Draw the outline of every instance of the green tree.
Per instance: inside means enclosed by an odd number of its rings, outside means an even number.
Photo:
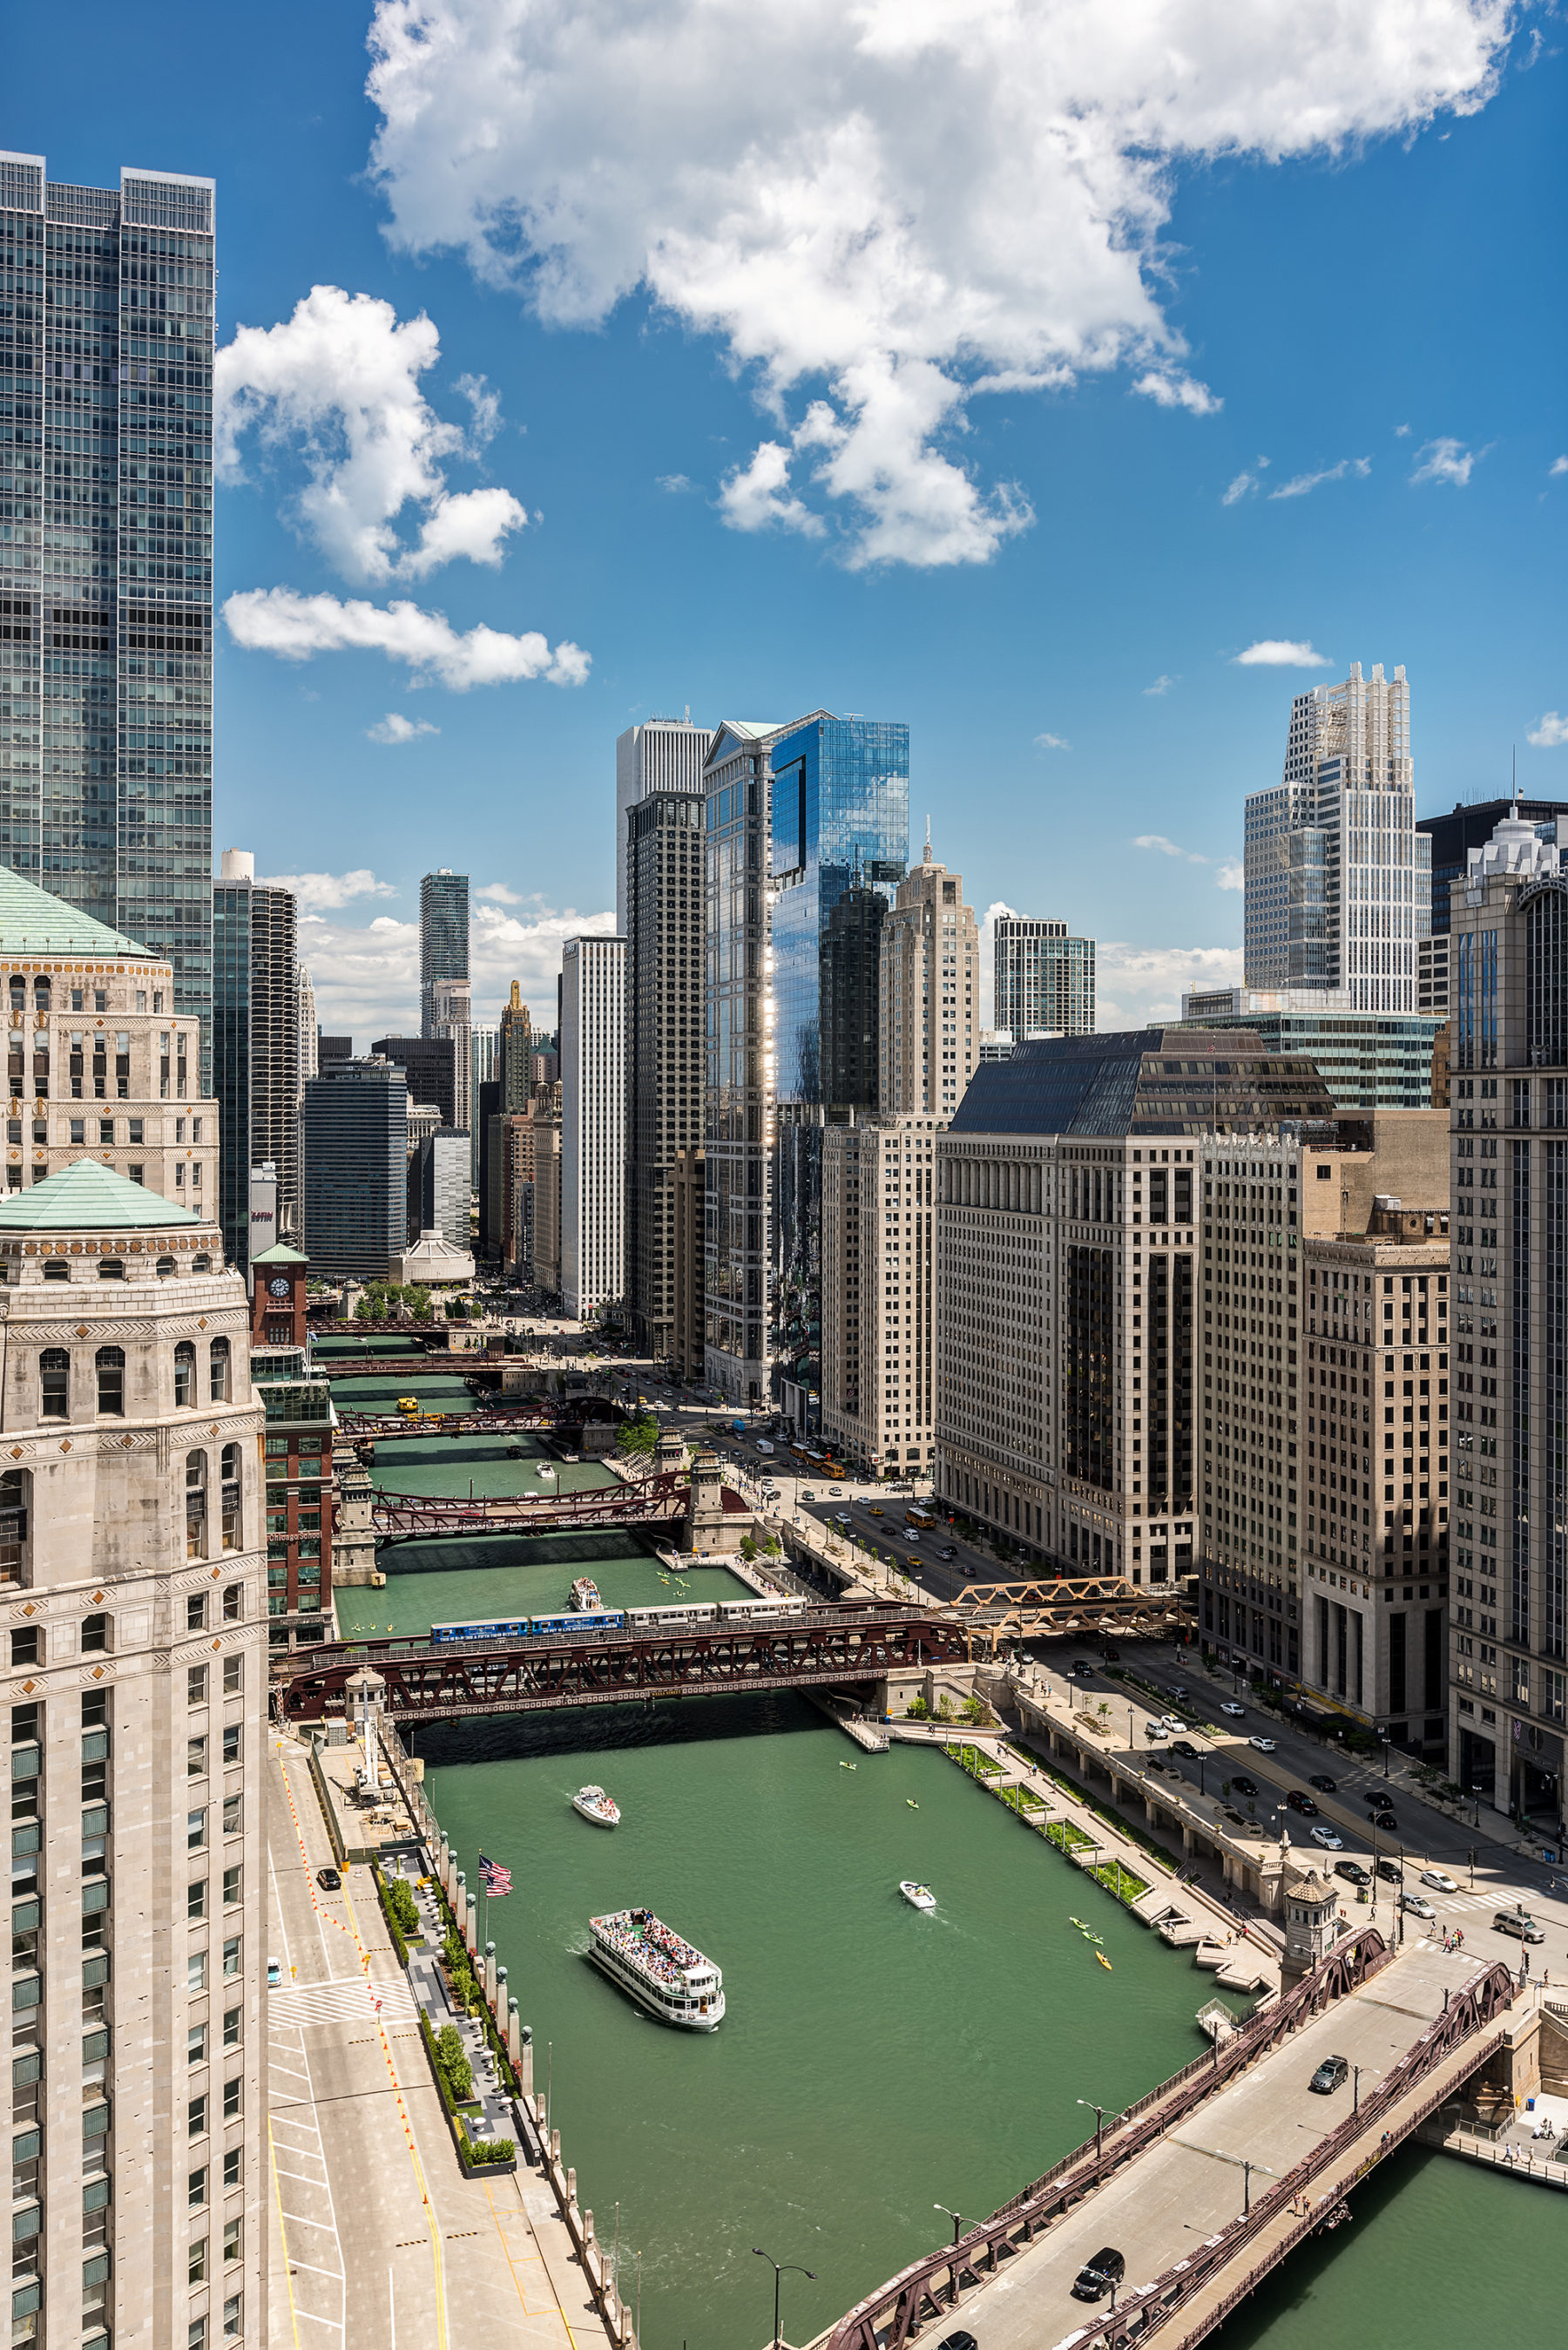
[[[758,1555],[758,1547],[753,1536],[749,1534],[742,1537],[739,1546],[740,1556],[748,1564],[753,1563]]]
[[[454,2104],[463,2104],[472,2095],[472,2066],[463,2048],[461,2035],[456,2027],[450,2024],[442,2027],[437,2035],[436,2043],[437,2063]]]
[[[630,1464],[647,1466],[651,1462],[659,1439],[658,1421],[651,1416],[646,1415],[624,1423],[617,1434],[617,1451]]]
[[[431,1293],[427,1287],[415,1284],[410,1286],[402,1293],[409,1304],[412,1320],[415,1324],[428,1325],[432,1317]]]

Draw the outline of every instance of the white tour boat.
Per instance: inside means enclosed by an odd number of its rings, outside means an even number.
[[[713,1963],[667,1927],[648,1908],[631,1908],[590,1918],[590,1958],[656,2019],[680,2029],[704,2032],[715,2029],[726,2012],[722,1973]]]
[[[596,1583],[590,1576],[580,1576],[573,1581],[569,1591],[568,1608],[571,1612],[587,1613],[602,1611],[604,1604]]]
[[[901,1880],[899,1886],[900,1893],[909,1905],[920,1910],[932,1910],[937,1906],[935,1896],[928,1886],[909,1880]]]
[[[612,1828],[618,1825],[620,1817],[618,1807],[603,1788],[596,1784],[587,1784],[578,1789],[572,1798],[573,1807],[582,1817],[599,1826]]]

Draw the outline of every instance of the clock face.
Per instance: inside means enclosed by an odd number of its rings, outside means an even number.
[[[269,1294],[275,1299],[287,1299],[291,1293],[291,1285],[286,1278],[279,1276],[274,1278],[269,1284]]]

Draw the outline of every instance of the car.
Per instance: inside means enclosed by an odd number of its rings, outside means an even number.
[[[1457,1893],[1459,1889],[1455,1879],[1445,1871],[1438,1868],[1428,1868],[1421,1872],[1419,1880],[1421,1884],[1446,1894]]]
[[[1315,2094],[1329,2095],[1342,2086],[1349,2076],[1349,2062],[1342,2055],[1331,2054],[1322,2062],[1309,2082],[1309,2089]]]
[[[1079,2271],[1071,2289],[1073,2297],[1085,2302],[1097,2301],[1114,2284],[1119,2284],[1125,2276],[1126,2269],[1125,2256],[1116,2247],[1105,2246]]]
[[[1321,1825],[1311,1828],[1310,1833],[1312,1840],[1324,1849],[1340,1850],[1344,1848],[1343,1840],[1332,1825]]]
[[[957,1558],[957,1551],[955,1546],[950,1544],[940,1548],[937,1555],[940,1560],[950,1563]]]
[[[1070,1669],[1072,1677],[1085,1680],[1094,1678],[1096,1669],[1093,1663],[1085,1659],[1079,1659],[1075,1661]]]
[[[1366,1887],[1372,1881],[1369,1870],[1360,1863],[1351,1858],[1335,1864],[1334,1875],[1360,1887]]]
[[[1185,1685],[1173,1685],[1169,1693],[1176,1700],[1184,1700],[1189,1697],[1189,1691]]]
[[[960,2330],[946,2337],[937,2346],[937,2350],[978,2350],[977,2339],[966,2330]]]
[[[1144,1724],[1144,1734],[1147,1739],[1152,1741],[1163,1740],[1169,1734],[1166,1725],[1162,1721],[1149,1720]]]
[[[1386,1858],[1380,1858],[1375,1865],[1374,1873],[1376,1877],[1385,1882],[1397,1886],[1403,1886],[1403,1873],[1398,1864]]]
[[[279,1987],[281,1981],[281,1964],[275,1958],[269,1958],[267,1961],[267,1987],[271,1989]]]
[[[814,1503],[818,1498],[815,1489],[802,1489],[800,1498],[803,1503]],[[776,1496],[778,1488],[768,1488],[770,1498]]]
[[[1336,1791],[1336,1782],[1325,1773],[1309,1774],[1309,1784],[1318,1792],[1333,1794]]]
[[[1199,1751],[1186,1738],[1173,1740],[1170,1752],[1186,1759],[1199,1759]]]
[[[1517,1939],[1526,1944],[1541,1944],[1546,1939],[1543,1929],[1527,1913],[1520,1909],[1497,1911],[1492,1919],[1493,1930]]]
[[[881,1519],[885,1513],[881,1505],[874,1503],[867,1504],[867,1514],[874,1518]]]
[[[1401,1897],[1399,1906],[1402,1910],[1426,1920],[1435,1920],[1437,1914],[1433,1904],[1423,1896],[1407,1891]]]
[[[829,1498],[842,1498],[845,1489],[840,1485],[835,1484],[828,1488]]]
[[[1233,1774],[1231,1783],[1233,1791],[1244,1797],[1256,1798],[1260,1792],[1258,1783],[1247,1774]]]
[[[1378,1809],[1369,1814],[1370,1825],[1380,1831],[1397,1832],[1398,1825],[1397,1817],[1392,1812],[1386,1809]]]
[[[1233,1718],[1243,1718],[1247,1709],[1240,1703],[1232,1700],[1228,1700],[1221,1703],[1220,1710],[1224,1715]]]
[[[1298,1788],[1288,1791],[1285,1799],[1287,1806],[1303,1817],[1314,1817],[1319,1815],[1319,1807],[1312,1797]]]
[[[342,1879],[337,1868],[330,1865],[325,1865],[317,1873],[318,1885],[325,1890],[335,1892],[341,1888]]]
[[[1254,1735],[1249,1739],[1249,1744],[1255,1750],[1268,1754],[1276,1752],[1276,1742],[1267,1736]]]

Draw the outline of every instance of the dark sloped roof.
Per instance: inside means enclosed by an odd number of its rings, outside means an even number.
[[[1015,1047],[1009,1060],[980,1065],[950,1126],[950,1133],[1108,1136],[1190,1136],[1213,1128],[1250,1128],[1285,1120],[1333,1117],[1333,1102],[1314,1064],[1302,1055],[1268,1054],[1253,1030],[1200,1031],[1154,1028],[1107,1035],[1032,1040]]]

